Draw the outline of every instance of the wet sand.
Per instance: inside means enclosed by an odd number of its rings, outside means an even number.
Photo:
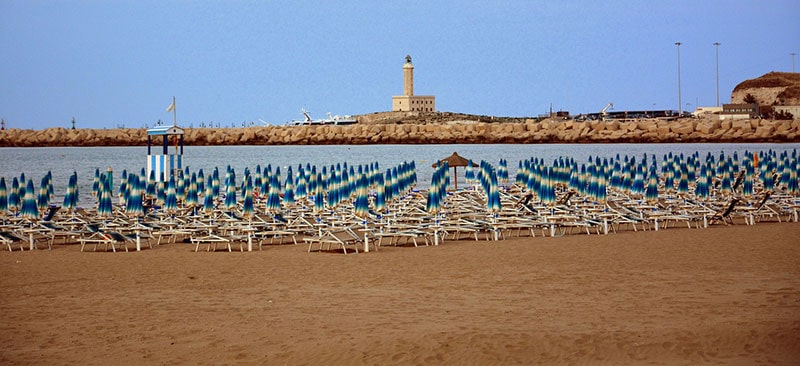
[[[79,252],[79,245],[56,245],[52,251],[0,253],[0,303],[2,308],[0,364],[575,364],[800,364],[800,224],[759,223],[755,226],[716,226],[706,229],[678,229],[606,235],[522,238],[497,242],[449,241],[438,247],[383,247],[377,252],[345,256],[339,252],[307,254],[305,245],[268,246],[261,253],[193,252],[189,244],[169,244],[133,253]]]

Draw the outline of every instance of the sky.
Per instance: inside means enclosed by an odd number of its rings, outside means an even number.
[[[615,110],[678,110],[678,64],[680,68],[681,110],[716,105],[716,63],[715,42],[719,42],[719,103],[727,103],[737,83],[773,71],[792,71],[792,53],[800,53],[800,2],[793,0],[759,1],[523,1],[444,0],[440,1],[342,1],[0,0],[0,116],[9,128],[39,129],[70,126],[73,117],[78,128],[152,127],[158,121],[173,123],[173,114],[165,112],[175,96],[178,124],[187,128],[204,125],[239,126],[262,120],[278,125],[300,118],[303,107],[315,118],[333,115],[355,115],[391,110],[391,96],[402,94],[402,66],[409,53],[415,66],[415,95],[435,95],[437,111],[516,117],[534,116],[561,109],[575,114],[596,112],[612,101]]]

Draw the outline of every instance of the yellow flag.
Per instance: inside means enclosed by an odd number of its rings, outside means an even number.
[[[175,103],[174,101],[167,107],[166,112],[170,112],[174,110],[175,108]]]

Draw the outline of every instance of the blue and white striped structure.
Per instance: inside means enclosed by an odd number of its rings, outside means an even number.
[[[174,171],[183,169],[182,158],[184,143],[184,130],[176,126],[164,126],[149,129],[147,130],[148,140],[148,154],[146,167],[148,177],[153,171],[157,181],[167,182]],[[161,149],[152,147],[153,137],[162,137]],[[176,136],[174,152],[169,152],[170,136]]]

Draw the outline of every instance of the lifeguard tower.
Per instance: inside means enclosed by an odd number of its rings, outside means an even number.
[[[148,140],[148,154],[146,167],[148,178],[153,171],[157,181],[168,182],[171,175],[182,169],[182,158],[184,147],[184,130],[176,126],[164,126],[152,128],[147,130]],[[154,138],[157,145],[158,143],[158,137],[162,137],[161,147],[153,146]],[[174,145],[174,150],[170,154],[170,140],[172,140]]]

